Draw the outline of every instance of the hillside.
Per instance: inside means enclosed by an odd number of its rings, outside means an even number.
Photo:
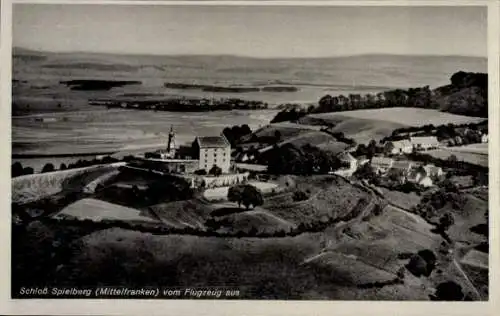
[[[450,78],[451,84],[434,89],[434,98],[439,107],[443,111],[458,114],[473,116],[488,117],[488,79],[487,74],[479,73],[468,73],[461,71],[456,73]]]

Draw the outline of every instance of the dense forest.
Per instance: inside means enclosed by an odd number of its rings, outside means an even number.
[[[451,76],[449,85],[439,87],[433,90],[428,86],[414,88],[389,90],[375,94],[368,94],[364,95],[358,94],[340,95],[336,96],[326,95],[319,100],[317,106],[299,110],[288,107],[278,113],[272,122],[291,121],[296,120],[310,113],[318,113],[335,112],[365,109],[373,109],[393,107],[413,107],[431,109],[435,109],[456,114],[488,118],[488,75],[483,73],[471,73],[460,71]]]

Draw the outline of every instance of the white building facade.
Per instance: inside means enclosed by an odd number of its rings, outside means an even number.
[[[204,169],[208,173],[213,166],[215,165],[222,169],[222,173],[228,173],[230,169],[231,157],[231,148],[230,144],[227,139],[223,136],[209,136],[207,137],[197,137],[193,145],[198,152],[199,157],[199,169]]]

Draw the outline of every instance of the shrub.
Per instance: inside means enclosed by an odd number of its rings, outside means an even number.
[[[26,175],[30,174],[34,174],[34,169],[30,167],[25,167],[23,170],[23,174]]]
[[[422,257],[418,255],[413,255],[415,256],[412,256],[409,262],[406,266],[407,269],[414,275],[418,277],[422,276],[423,275],[428,275],[427,264],[427,263]]]
[[[54,165],[52,163],[48,163],[43,167],[41,172],[43,173],[50,172],[54,171],[55,169]]]
[[[436,287],[435,299],[437,300],[444,301],[460,301],[464,299],[464,294],[460,285],[452,281],[448,281],[440,284]]]
[[[211,175],[216,176],[216,177],[221,175],[222,173],[222,169],[216,165],[213,165],[213,166],[209,171],[208,173]]]
[[[194,170],[194,174],[199,175],[206,175],[207,173],[205,169],[199,169],[195,171]]]
[[[24,170],[22,164],[19,162],[15,162],[11,167],[11,176],[14,177],[20,176],[24,174]]]
[[[295,191],[293,195],[293,201],[297,202],[298,201],[303,201],[308,199],[309,197],[309,195],[303,191]]]

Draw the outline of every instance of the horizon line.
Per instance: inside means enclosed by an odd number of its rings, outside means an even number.
[[[348,55],[335,55],[313,56],[252,56],[241,54],[242,55],[234,54],[207,54],[185,53],[178,53],[174,54],[164,53],[148,53],[132,52],[128,53],[124,52],[100,51],[55,51],[29,48],[20,46],[12,46],[12,56],[14,52],[14,49],[18,49],[40,53],[67,54],[94,54],[109,55],[132,56],[143,56],[166,57],[233,57],[238,58],[261,59],[318,59],[341,58],[355,57],[372,56],[386,56],[409,57],[446,57],[479,58],[488,59],[488,56],[476,55],[446,54],[412,54],[390,53],[377,52],[363,53]]]

